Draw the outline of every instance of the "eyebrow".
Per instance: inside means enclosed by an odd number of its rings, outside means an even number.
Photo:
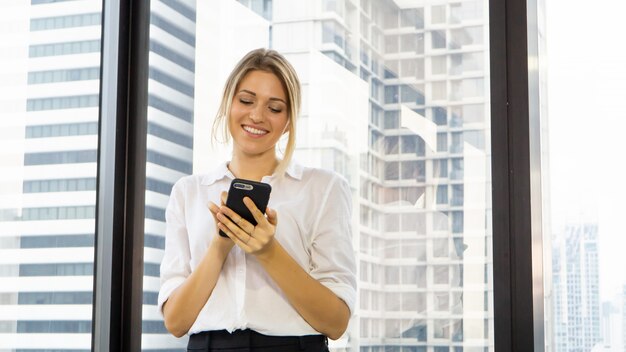
[[[240,93],[244,92],[254,96],[257,94],[249,90],[243,89],[238,92]],[[270,97],[269,100],[281,101],[282,102],[287,105],[287,104],[283,99],[275,97]]]

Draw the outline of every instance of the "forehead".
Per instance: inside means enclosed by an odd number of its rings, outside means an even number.
[[[259,96],[274,97],[286,100],[286,92],[282,82],[274,73],[258,70],[254,70],[247,73],[240,81],[237,88],[237,92],[244,89],[252,92]]]

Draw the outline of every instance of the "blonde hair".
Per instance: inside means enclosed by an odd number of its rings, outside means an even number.
[[[257,70],[272,73],[280,80],[287,96],[288,128],[288,139],[283,158],[280,162],[275,171],[276,174],[282,176],[290,163],[295,148],[296,128],[296,121],[299,113],[301,102],[301,90],[300,83],[295,70],[289,62],[280,54],[274,50],[260,48],[251,51],[242,58],[235,67],[229,76],[224,87],[222,99],[213,124],[213,140],[217,141],[216,137],[220,129],[223,135],[223,142],[228,142],[231,136],[230,134],[228,120],[230,113],[233,97],[240,82],[249,72]]]

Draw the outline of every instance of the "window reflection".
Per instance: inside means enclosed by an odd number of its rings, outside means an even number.
[[[489,209],[490,187],[487,176],[489,95],[486,91],[485,3],[475,1],[431,3],[419,2],[399,9],[393,1],[320,1],[308,3],[245,0],[220,2],[171,1],[159,0],[152,3],[146,215],[146,263],[158,264],[163,246],[163,210],[172,184],[184,174],[208,172],[215,160],[227,159],[227,150],[211,151],[209,131],[225,74],[242,54],[255,47],[271,47],[284,53],[294,63],[303,82],[304,92],[296,159],[305,164],[332,169],[343,174],[353,184],[356,218],[354,225],[355,249],[359,254],[360,306],[349,332],[332,348],[366,351],[462,351],[468,338],[482,350],[493,350],[491,292],[487,265],[491,260],[484,248],[491,234],[485,223]],[[157,349],[147,337],[161,332],[151,296],[144,296],[144,321],[144,349]],[[146,266],[145,295],[157,291],[156,269]],[[161,348],[182,348],[185,342],[164,339]],[[488,318],[471,320],[464,317],[466,311],[479,312]],[[468,204],[464,195],[484,197]],[[227,24],[216,20],[221,17],[233,19]],[[314,11],[320,16],[304,16]]]

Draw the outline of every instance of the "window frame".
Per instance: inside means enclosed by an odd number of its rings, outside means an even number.
[[[102,23],[99,126],[98,145],[95,258],[92,345],[93,351],[140,351],[142,324],[144,225],[148,87],[148,72],[150,1],[138,0],[127,1],[115,0],[103,0]]]
[[[543,245],[541,228],[542,224],[538,71],[536,63],[538,49],[537,0],[492,0],[489,4],[489,21],[492,170],[494,321],[494,342],[496,351],[544,351]],[[148,91],[148,67],[150,1],[103,0],[101,80],[98,164],[96,234],[92,350],[141,351],[141,343],[145,177]]]
[[[494,312],[494,342],[496,351],[545,351],[543,252],[541,174],[539,86],[538,57],[538,0],[504,0],[490,2],[489,9],[490,26],[489,30],[491,101],[492,191]]]

